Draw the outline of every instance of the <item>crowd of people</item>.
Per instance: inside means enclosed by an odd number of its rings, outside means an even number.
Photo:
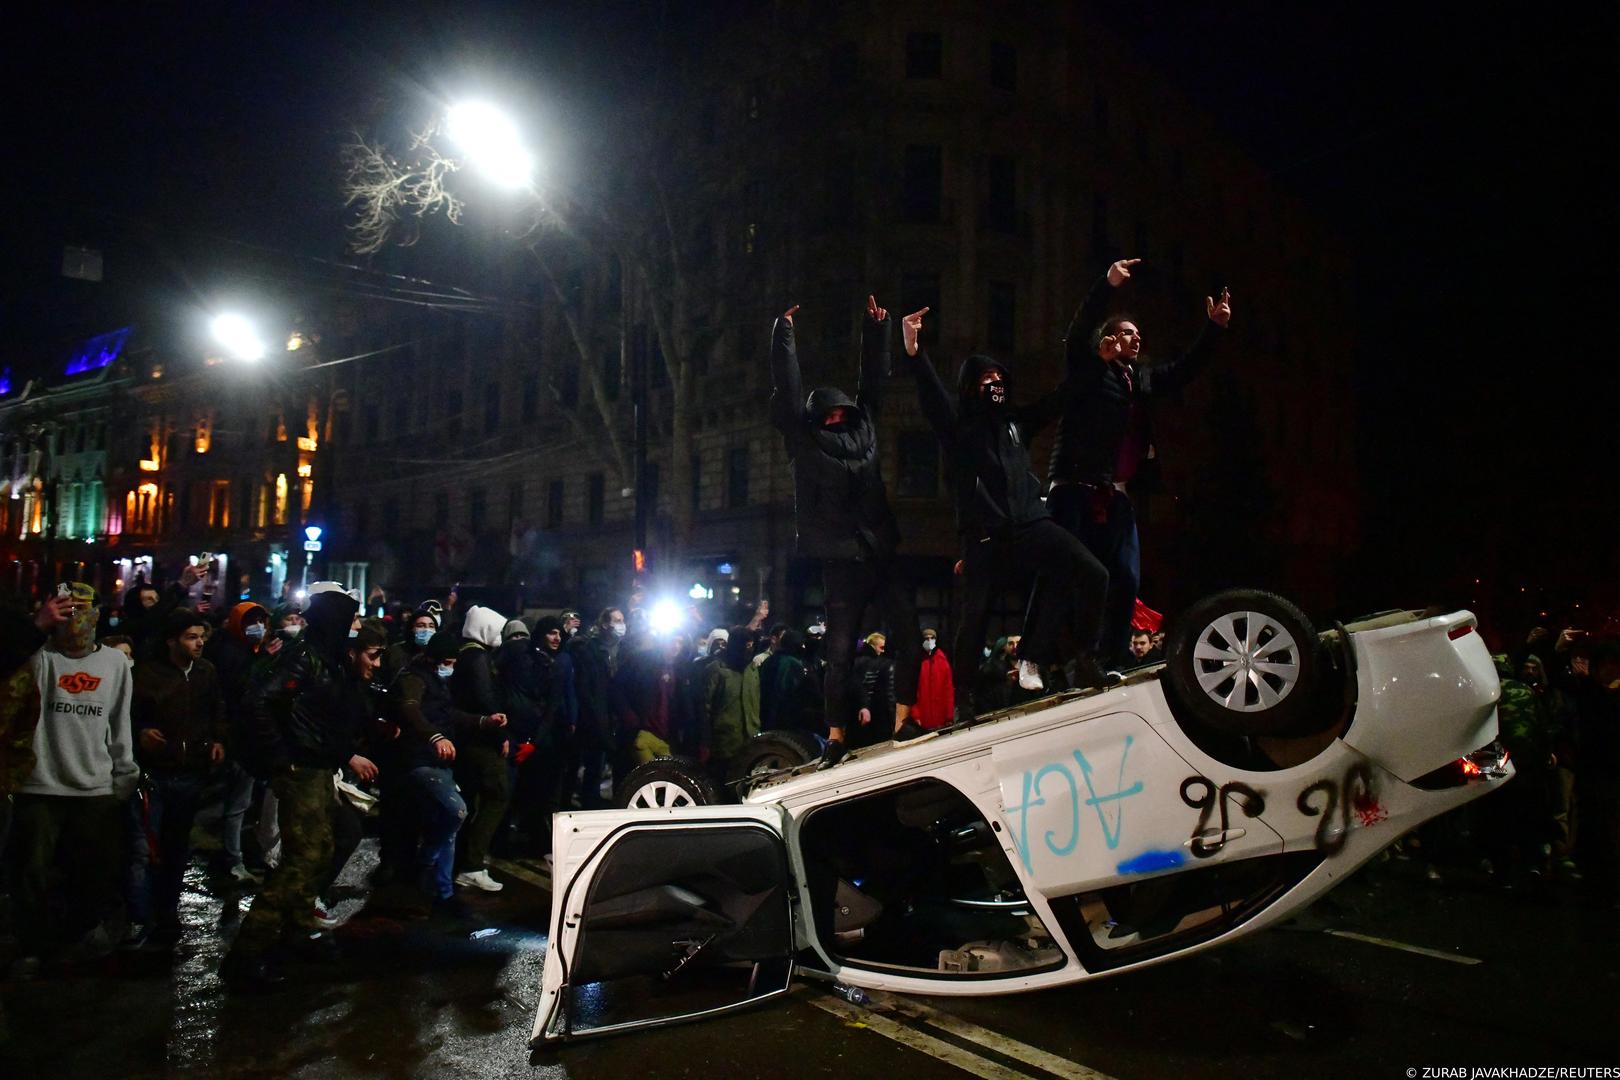
[[[368,831],[379,839],[373,885],[411,891],[422,914],[458,933],[482,926],[474,897],[503,889],[491,861],[504,852],[546,858],[555,812],[606,807],[638,766],[675,753],[697,762],[723,787],[754,736],[779,730],[816,737],[829,767],[853,747],[916,736],[1059,688],[1107,685],[1125,668],[1163,659],[1163,633],[1139,600],[1139,540],[1127,484],[1153,451],[1145,398],[1173,391],[1205,368],[1231,317],[1229,293],[1206,299],[1206,330],[1182,358],[1139,366],[1142,332],[1130,317],[1105,310],[1138,261],[1119,260],[1096,282],[1068,328],[1064,379],[1029,404],[1013,405],[1009,366],[988,356],[970,356],[947,391],[920,342],[927,308],[902,318],[900,335],[924,414],[940,441],[953,483],[960,547],[959,616],[952,648],[916,617],[902,531],[884,488],[877,433],[892,347],[888,313],[868,297],[857,393],[801,387],[792,307],[772,327],[772,413],[793,470],[799,555],[820,562],[825,611],[802,628],[771,620],[766,602],[722,626],[653,626],[640,588],[585,623],[575,610],[516,619],[450,595],[402,606],[319,581],[297,603],[213,605],[194,566],[165,586],[143,580],[106,607],[89,584],[66,582],[32,611],[0,619],[0,841],[10,870],[20,979],[47,963],[127,949],[168,949],[182,935],[178,906],[202,811],[218,806],[218,876],[254,896],[221,970],[229,987],[257,991],[279,983],[283,956],[331,957],[335,922],[323,900]],[[1611,900],[1619,890],[1620,790],[1610,768],[1620,700],[1620,652],[1540,628],[1504,666],[1503,735],[1522,778],[1487,806],[1490,868],[1505,875],[1584,872]],[[992,597],[1018,587],[1028,590],[1023,632],[986,640]],[[1044,485],[1029,459],[1032,434],[1053,421],[1059,427]]]

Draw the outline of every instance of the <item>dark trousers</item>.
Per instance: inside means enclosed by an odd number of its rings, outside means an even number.
[[[16,895],[17,928],[23,954],[38,953],[42,948],[78,937],[105,918],[117,901],[121,862],[123,801],[113,796],[83,797],[21,794],[14,796],[12,843],[16,849],[20,873]],[[65,880],[60,905],[51,901],[52,876],[59,871]]]
[[[331,823],[333,843],[332,853],[326,871],[316,882],[317,896],[325,895],[328,889],[335,881],[364,838],[364,815],[352,805],[340,797],[334,796],[331,806]]]
[[[198,774],[183,774],[152,776],[145,811],[143,847],[148,849],[146,867],[136,866],[136,878],[143,877],[149,898],[131,897],[131,917],[133,921],[149,922],[159,927],[172,928],[178,925],[178,907],[191,851],[190,837],[194,820],[203,802],[208,778]]]
[[[453,772],[467,808],[467,818],[460,832],[460,855],[457,866],[464,872],[474,872],[484,869],[488,863],[490,845],[504,817],[510,796],[509,775],[505,758],[498,747],[472,745],[458,750]]]
[[[232,950],[245,955],[259,955],[278,943],[285,934],[314,931],[313,909],[321,882],[329,874],[334,850],[332,824],[335,795],[332,770],[317,766],[296,766],[270,781],[277,800],[277,817],[281,839],[281,860],[270,872],[242,923]]]
[[[825,671],[823,696],[827,726],[848,729],[853,723],[849,677],[864,612],[871,605],[886,636],[887,655],[894,661],[896,702],[909,706],[915,703],[921,656],[921,636],[909,583],[895,558],[878,561],[854,560],[825,560],[822,571],[826,602]]]
[[[1019,650],[1020,658],[1044,666],[1061,662],[1063,630],[1074,625],[1076,610],[1096,612],[1107,587],[1108,574],[1077,539],[1049,517],[1005,530],[996,536],[967,544],[963,562],[963,614],[953,649],[953,668],[963,672],[976,671],[981,666],[990,604],[997,591],[1027,579],[1032,572],[1039,573],[1039,586],[1032,591]],[[955,684],[958,711],[969,713],[973,681],[965,677]],[[1087,640],[1081,629],[1081,648]]]
[[[1072,483],[1055,486],[1048,497],[1048,506],[1055,520],[1083,543],[1088,551],[1106,571],[1105,598],[1096,609],[1100,615],[1099,630],[1094,648],[1106,662],[1122,659],[1128,652],[1131,621],[1140,586],[1140,544],[1133,503],[1127,494],[1109,486],[1099,500],[1098,489],[1089,485]],[[1087,639],[1082,635],[1083,649]]]

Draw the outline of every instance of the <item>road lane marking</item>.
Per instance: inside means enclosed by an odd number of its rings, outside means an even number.
[[[542,876],[506,860],[491,858],[490,866],[505,875],[526,882],[549,892],[553,886],[549,877]]]
[[[836,997],[811,994],[804,999],[810,1004],[842,1019],[851,1025],[867,1029],[908,1047],[928,1054],[970,1074],[989,1080],[1036,1080],[1036,1078],[980,1056],[943,1040],[904,1025],[872,1011],[855,1006]]]
[[[983,1046],[1002,1055],[1035,1067],[1068,1080],[1113,1080],[1108,1075],[960,1018],[914,1001],[882,993],[879,1000],[901,1014],[914,1018],[957,1037]]]
[[[1323,931],[1329,935],[1381,946],[1464,965],[1477,965],[1484,962],[1480,959],[1423,947],[1416,946],[1381,938],[1349,931],[1334,929]]]

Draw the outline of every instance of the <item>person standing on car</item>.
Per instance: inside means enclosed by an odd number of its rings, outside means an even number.
[[[1106,678],[1096,653],[1085,646],[1094,641],[1107,581],[1106,572],[1077,539],[1052,521],[1031,466],[1028,447],[1032,437],[1067,406],[1068,384],[1059,385],[1033,404],[1021,407],[1011,405],[1010,375],[1005,365],[986,355],[972,355],[961,365],[954,397],[945,388],[919,341],[926,308],[902,319],[903,346],[913,362],[922,411],[942,443],[954,482],[964,591],[964,612],[953,651],[955,668],[970,670],[982,648],[992,596],[1000,589],[1037,569],[1045,586],[1032,594],[1019,651],[1019,685],[1030,692],[1043,689],[1042,669],[1061,662],[1060,637],[1078,615],[1092,627],[1079,633],[1082,650],[1076,664],[1083,685],[1100,685]],[[957,684],[959,715],[968,716],[971,705],[967,684]]]
[[[1070,323],[1064,342],[1070,392],[1058,426],[1049,461],[1049,505],[1053,519],[1081,540],[1107,571],[1106,596],[1097,643],[1103,657],[1111,662],[1125,657],[1132,613],[1140,584],[1140,540],[1128,485],[1146,461],[1150,443],[1146,401],[1174,394],[1205,369],[1231,318],[1230,292],[1222,288],[1219,298],[1205,297],[1206,323],[1192,346],[1180,358],[1151,364],[1140,364],[1143,336],[1135,320],[1125,313],[1105,317],[1110,290],[1128,283],[1140,258],[1115,261],[1093,285]]]
[[[855,400],[836,388],[822,387],[803,397],[793,321],[796,305],[777,320],[772,333],[771,362],[774,389],[770,416],[783,437],[794,478],[797,544],[800,555],[821,560],[827,615],[823,692],[829,736],[824,759],[834,765],[845,751],[845,732],[851,720],[850,670],[862,616],[868,605],[877,609],[878,621],[900,636],[895,658],[896,726],[885,730],[885,737],[896,731],[915,703],[919,654],[915,632],[916,618],[905,567],[896,557],[901,537],[883,481],[877,427],[890,360],[889,314],[869,295],[863,327],[858,389]]]

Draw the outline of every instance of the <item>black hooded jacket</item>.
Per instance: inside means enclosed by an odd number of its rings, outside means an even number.
[[[920,351],[913,364],[921,408],[944,448],[951,473],[960,534],[964,543],[972,543],[1049,516],[1041,496],[1042,487],[1032,470],[1028,447],[1033,435],[1057,417],[1066,404],[1070,385],[1065,382],[1032,404],[992,406],[979,392],[978,381],[988,369],[1000,370],[1010,398],[1012,382],[1005,366],[990,357],[974,354],[963,363],[958,376],[958,393],[954,401],[940,380],[926,351]]]
[[[1171,396],[1205,369],[1224,330],[1209,320],[1191,347],[1177,359],[1145,365],[1122,361],[1104,362],[1097,356],[1089,338],[1107,314],[1109,287],[1106,273],[1094,283],[1071,322],[1065,340],[1066,361],[1072,393],[1060,419],[1051,452],[1047,479],[1054,483],[1081,482],[1102,485],[1112,483],[1122,444],[1127,436],[1133,399]]]
[[[779,318],[773,328],[771,358],[774,387],[771,409],[772,422],[782,432],[794,477],[798,551],[807,558],[884,559],[895,553],[901,539],[881,473],[876,424],[881,407],[882,387],[890,365],[889,321],[876,322],[864,319],[861,362],[856,400],[836,388],[819,388],[803,399],[793,325]],[[833,407],[845,408],[846,421],[834,429],[823,426],[822,420]]]
[[[353,673],[347,657],[350,628],[359,603],[341,591],[317,593],[304,611],[307,625],[303,634],[280,650],[267,670],[252,681],[243,699],[252,748],[249,759],[257,775],[273,776],[291,765],[334,769],[343,765],[353,754],[374,711],[364,682]]]

